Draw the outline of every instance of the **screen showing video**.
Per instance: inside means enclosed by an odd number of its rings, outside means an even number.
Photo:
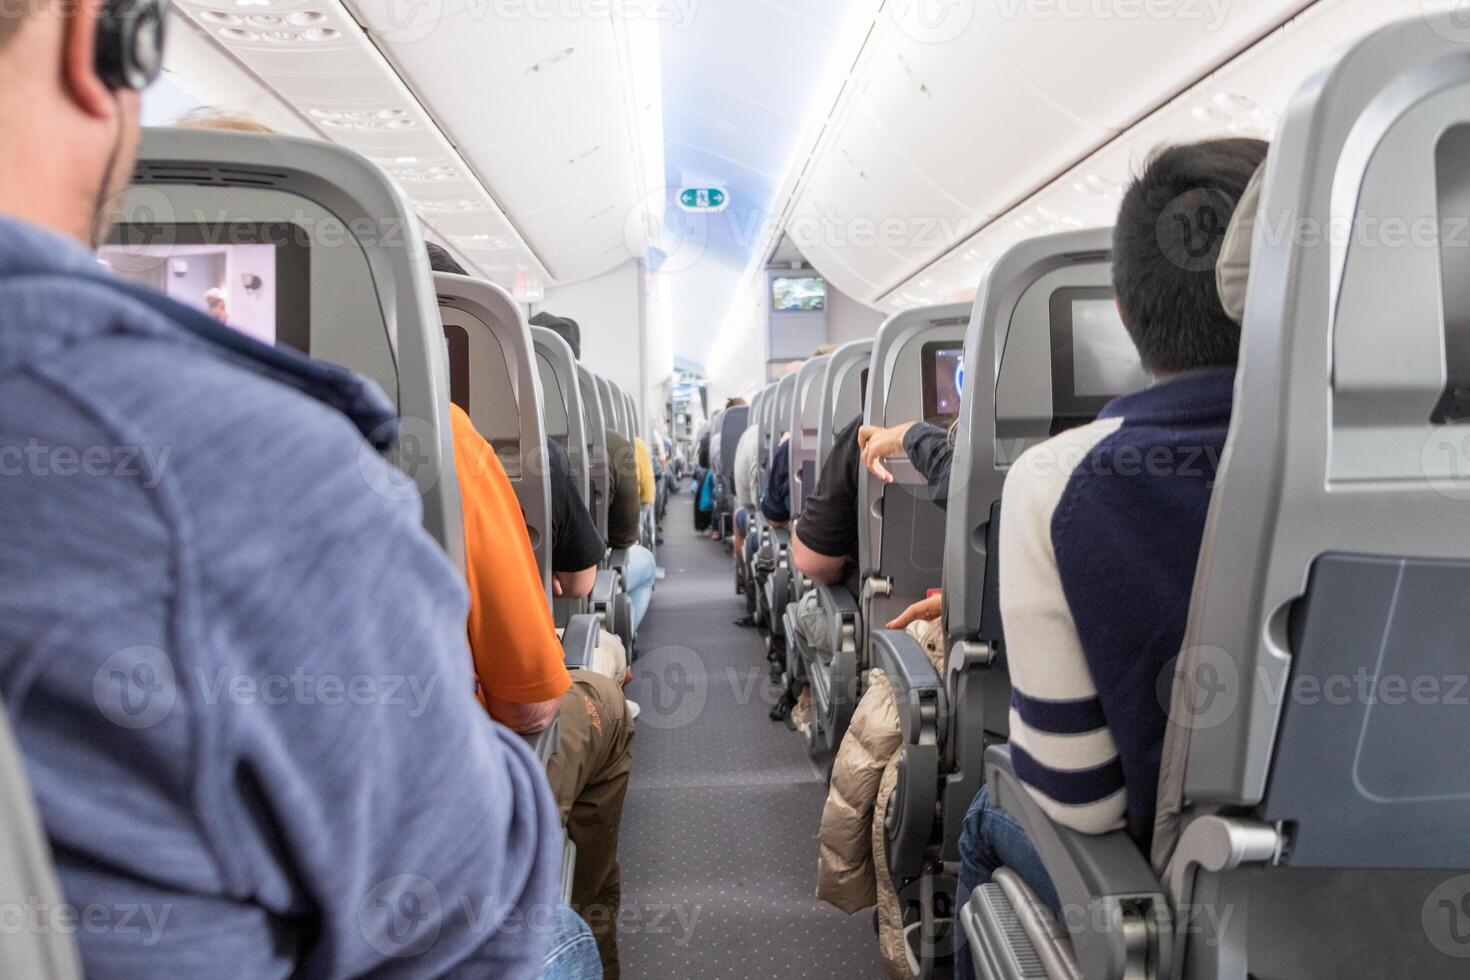
[[[772,279],[772,312],[814,312],[826,310],[827,284],[825,279],[818,277],[780,277]]]
[[[309,249],[295,227],[283,224],[237,223],[220,226],[131,224],[118,226],[98,252],[99,261],[118,277],[155,290],[204,313],[265,345],[285,344],[309,353]]]
[[[1117,310],[1114,291],[1106,286],[1060,288],[1049,298],[1053,413],[1052,434],[1090,422],[1115,398],[1141,389],[1151,383]]]
[[[924,372],[923,391],[925,419],[932,421],[949,421],[958,416],[964,388],[964,360],[962,344],[958,342],[934,342],[925,345],[921,353]]]
[[[1112,300],[1082,299],[1072,301],[1073,373],[1073,392],[1080,397],[1115,397],[1135,391],[1147,385],[1149,380],[1141,365],[1138,353]]]

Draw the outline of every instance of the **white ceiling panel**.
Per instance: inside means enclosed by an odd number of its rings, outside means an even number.
[[[1289,100],[1311,73],[1325,67],[1338,50],[1381,26],[1455,0],[1320,0],[1314,6],[1173,99],[993,221],[935,263],[912,274],[883,297],[880,305],[889,310],[938,301],[974,288],[978,283],[977,267],[960,261],[966,253],[993,258],[1023,239],[1079,227],[1103,227],[1112,223],[1126,182],[1143,167],[1149,155],[1162,145],[1229,136],[1271,137]]]
[[[1020,237],[1107,221],[1106,194],[1094,191],[1067,196],[1010,213],[1088,157],[1108,148],[1131,125],[1285,22],[1310,0],[1156,0],[1137,4],[1083,0],[997,0],[975,5],[973,21],[938,38],[880,19],[880,34],[869,46],[801,189],[792,216],[809,218],[826,201],[860,202],[864,213],[880,218],[893,215],[950,224],[938,236],[917,226],[905,244],[826,241],[827,265],[812,255],[813,264],[857,298],[872,303],[897,292],[927,295],[954,291],[947,278],[979,264],[947,262],[932,275],[929,268],[1000,217]],[[1207,106],[1193,127],[1173,127],[1168,138],[1184,139],[1251,122],[1242,118],[1240,102],[1219,113]],[[1129,170],[1116,164],[1092,176],[1112,194]]]
[[[627,215],[636,208],[640,195],[636,145],[619,57],[619,39],[611,17],[589,15],[580,17],[499,16],[495,4],[476,4],[436,19],[423,30],[387,30],[374,36],[384,53],[422,102],[432,107],[436,122],[506,212],[557,283],[593,278],[631,258],[628,247],[611,251],[610,244],[623,241]],[[367,23],[382,19],[357,0],[349,3]]]
[[[971,32],[987,36],[996,50],[1066,111],[1114,130],[1124,128],[1157,104],[1199,78],[1200,74],[1243,50],[1309,4],[1311,0],[1067,0],[994,0],[976,5],[976,20]]]

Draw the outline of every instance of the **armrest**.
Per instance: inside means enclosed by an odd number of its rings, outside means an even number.
[[[899,784],[889,803],[885,825],[887,866],[891,875],[900,880],[914,879],[924,873],[927,855],[934,836],[940,781],[939,763],[947,717],[947,697],[943,682],[920,646],[906,631],[882,630],[871,633],[870,642],[874,665],[882,669],[889,683],[899,715],[902,735]]]
[[[600,607],[609,607],[619,590],[619,579],[617,573],[609,569],[598,571],[589,600],[592,608],[596,610]]]
[[[564,842],[560,873],[559,892],[563,904],[570,905],[574,884],[577,850],[575,843],[568,837],[564,835]]]
[[[831,617],[847,615],[855,616],[859,613],[857,601],[845,587],[838,585],[816,585],[814,588],[817,593],[823,610]]]
[[[626,568],[629,558],[629,549],[611,549],[608,560],[609,568],[619,570]]]
[[[1172,915],[1165,891],[1149,863],[1132,839],[1122,831],[1101,835],[1079,834],[1052,821],[1016,776],[1008,746],[992,746],[986,753],[986,772],[993,802],[1007,810],[1021,824],[1042,860],[1056,890],[1082,973],[1089,978],[1168,977],[1172,970],[1173,940]]]
[[[596,616],[589,615],[578,615],[572,617],[563,631],[562,642],[564,653],[564,662],[568,670],[588,669],[592,665],[594,652],[597,647],[600,636],[600,623]]]
[[[884,671],[897,705],[905,745],[943,744],[948,721],[947,693],[942,680],[924,651],[912,636],[901,630],[877,630],[870,635],[870,642],[874,665]]]
[[[861,628],[861,616],[855,599],[845,587],[820,585],[815,588],[820,606],[828,621],[827,635],[830,641],[828,700],[823,724],[828,734],[829,746],[835,751],[842,741],[861,695],[863,680],[857,649]],[[813,651],[814,658],[820,660],[817,651]]]
[[[522,736],[535,753],[538,759],[544,767],[559,750],[559,717],[554,719],[547,727],[538,732]]]

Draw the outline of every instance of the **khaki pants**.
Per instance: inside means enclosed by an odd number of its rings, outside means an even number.
[[[820,603],[817,591],[811,590],[799,599],[795,623],[796,628],[807,647],[817,653],[823,662],[827,662],[831,656],[828,618]]]
[[[548,764],[548,778],[569,836],[577,849],[571,906],[587,921],[596,938],[606,980],[619,980],[616,926],[620,905],[620,874],[617,851],[621,818],[632,765],[632,741],[635,729],[620,683],[588,671],[574,671],[572,688],[562,697],[559,726],[559,748]]]

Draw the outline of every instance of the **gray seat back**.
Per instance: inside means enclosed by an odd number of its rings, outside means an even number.
[[[603,421],[607,429],[623,435],[623,425],[617,399],[611,381],[599,375],[595,375],[602,411]]]
[[[1091,420],[1100,406],[1096,400],[1079,407],[1072,392],[1054,391],[1054,376],[1072,352],[1059,349],[1073,333],[1052,317],[1074,302],[1112,304],[1111,229],[1094,229],[1035,239],[1017,245],[1000,258],[980,288],[965,339],[966,378],[952,464],[948,527],[944,548],[945,620],[948,643],[999,640],[999,613],[995,582],[987,582],[988,539],[1009,466],[1024,450],[1043,441],[1062,426]]]
[[[62,909],[65,901],[58,883],[51,854],[25,775],[22,759],[8,722],[4,702],[0,700],[0,909]],[[0,976],[41,980],[76,980],[82,976],[80,961],[70,931],[56,928],[9,928],[0,943]]]
[[[984,752],[989,743],[1009,738],[1010,688],[1004,666],[1004,639],[999,602],[998,541],[1001,497],[1006,473],[1019,454],[1061,428],[1092,420],[1103,397],[1086,391],[1079,402],[1074,377],[1063,376],[1090,338],[1112,348],[1128,339],[1115,310],[1111,276],[1111,230],[1097,228],[1021,242],[1002,256],[981,285],[965,337],[965,381],[954,451],[943,555],[944,621],[948,654],[944,680],[950,712],[945,727],[949,773],[944,786],[944,851],[955,860],[963,817],[984,779]],[[1102,336],[1088,338],[1071,314],[1074,302],[1112,318]]]
[[[767,468],[768,472],[776,451],[791,420],[791,406],[793,405],[797,378],[795,374],[789,374],[781,379],[775,386],[775,393],[767,410],[767,436],[769,451],[767,459]]]
[[[790,498],[793,518],[800,515],[806,497],[815,485],[817,477],[817,445],[823,383],[830,356],[821,356],[807,360],[798,373],[788,426],[791,435]]]
[[[463,371],[469,384],[456,398],[479,432],[492,446],[516,492],[548,597],[551,592],[551,510],[540,380],[530,328],[519,305],[505,289],[491,282],[440,272],[435,279],[444,331],[451,351],[451,374]]]
[[[816,473],[818,478],[834,443],[836,433],[848,425],[865,410],[867,382],[869,374],[873,344],[871,340],[852,341],[840,347],[829,356],[821,383],[816,454]]]
[[[750,407],[742,405],[738,405],[725,410],[719,417],[720,443],[720,450],[717,470],[729,493],[734,493],[735,460],[740,440],[749,424]]]
[[[627,415],[627,401],[623,391],[615,382],[608,380],[611,413],[614,420],[614,428],[624,439],[629,439],[629,427]]]
[[[710,466],[715,476],[717,485],[719,481],[724,475],[722,471],[723,421],[725,409],[719,409],[714,412],[710,419],[709,425],[710,437],[709,447],[710,457]]]
[[[1470,78],[1461,28],[1447,15],[1415,18],[1369,36],[1311,78],[1291,103],[1268,164],[1255,234],[1232,425],[1208,521],[1172,701],[1161,783],[1155,864],[1166,859],[1180,805],[1245,807],[1288,828],[1289,846],[1278,862],[1296,868],[1470,868],[1470,774],[1463,749],[1470,743],[1470,712],[1463,706],[1464,638],[1470,634],[1470,485],[1465,447],[1470,444],[1470,279],[1463,273],[1464,229],[1470,217]],[[1383,246],[1387,219],[1430,230]],[[1402,898],[1415,911],[1426,892]]]
[[[610,479],[606,438],[608,425],[603,412],[603,403],[597,377],[587,368],[579,363],[577,367],[579,391],[582,397],[591,501],[589,507],[599,533],[605,540],[608,532]]]
[[[751,408],[746,405],[736,405],[724,411],[721,417],[722,440],[721,471],[725,476],[733,476],[735,471],[735,461],[739,442],[749,424]]]
[[[637,402],[631,393],[625,391],[624,395],[627,407],[627,413],[630,440],[645,437],[642,431]]]
[[[941,582],[945,513],[935,502],[924,477],[905,458],[888,462],[895,482],[884,484],[863,467],[859,474],[859,506],[858,515],[860,571],[863,581],[873,576],[891,584],[887,593],[874,596],[871,610],[865,610],[865,624],[886,622]],[[958,350],[962,345],[971,310],[970,304],[951,304],[904,311],[889,318],[880,328],[872,349],[865,416],[868,425],[890,426],[925,418],[926,362],[937,358],[939,350]]]
[[[577,365],[570,347],[558,334],[546,328],[533,327],[531,331],[543,398],[543,416],[548,437],[558,443],[567,453],[571,466],[573,482],[584,504],[590,503],[590,471],[587,448],[586,420],[578,377]]]
[[[453,479],[449,373],[431,275],[413,206],[381,169],[352,150],[320,141],[212,130],[148,129],[142,141],[133,185],[120,204],[123,223],[113,230],[112,241],[125,240],[124,255],[104,252],[117,272],[148,285],[169,287],[166,264],[171,257],[209,247],[250,243],[274,247],[276,276],[251,288],[230,286],[236,301],[268,309],[273,296],[276,341],[349,368],[376,382],[394,402],[400,415],[400,439],[390,457],[408,478],[402,487],[382,488],[384,492],[422,497],[424,526],[462,567],[463,527],[457,480]],[[220,216],[188,223],[187,215]]]
[[[770,422],[776,399],[776,382],[767,385],[757,397],[757,411],[754,417],[758,430],[758,470],[760,478],[759,485],[763,492],[768,477],[770,456],[773,448],[770,436]]]

